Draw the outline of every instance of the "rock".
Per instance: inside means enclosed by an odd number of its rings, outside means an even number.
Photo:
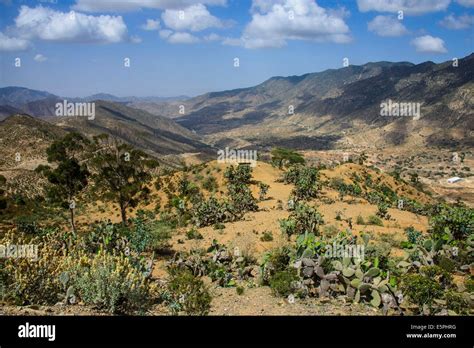
[[[244,257],[241,256],[237,258],[235,262],[237,263],[241,263],[244,262]]]
[[[465,264],[467,265],[463,265],[459,268],[463,271],[469,271],[470,269],[470,265],[469,265]]]
[[[305,279],[303,282],[304,285],[307,286],[311,286],[315,284],[313,283],[315,283],[313,279]]]
[[[293,267],[297,269],[301,268],[302,262],[300,261],[295,261],[293,265]]]
[[[250,274],[253,277],[257,277],[259,273],[259,267],[257,266],[253,266],[251,271]]]
[[[315,267],[315,262],[311,259],[307,258],[303,258],[301,261],[303,266],[308,267]]]
[[[307,278],[311,278],[314,273],[314,268],[312,267],[304,267],[302,271],[304,277]]]

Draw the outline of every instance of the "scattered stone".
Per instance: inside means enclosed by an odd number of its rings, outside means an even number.
[[[307,258],[303,258],[301,261],[303,265],[303,266],[308,267],[315,267],[316,264],[315,263],[312,259]]]
[[[312,267],[304,267],[302,272],[304,277],[307,278],[311,278],[314,273],[314,268]]]

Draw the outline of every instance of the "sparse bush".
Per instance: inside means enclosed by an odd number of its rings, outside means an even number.
[[[193,228],[186,232],[186,237],[191,240],[194,239],[198,240],[199,239],[203,239],[203,238],[202,234],[198,231],[197,230],[197,229],[193,227]]]
[[[292,270],[288,270],[276,272],[271,278],[269,282],[271,288],[275,295],[285,297],[293,293],[295,289],[294,282],[300,280],[296,273],[296,270]]]
[[[6,234],[2,240],[0,240],[0,245],[25,245],[29,244],[38,246],[38,259],[33,259],[25,257],[0,259],[0,267],[3,278],[4,296],[8,302],[12,302],[18,305],[40,304],[51,305],[57,303],[63,290],[59,281],[59,274],[61,273],[63,265],[63,254],[64,250],[61,246],[62,242],[62,238],[58,235],[48,235],[27,240],[21,233],[15,233],[11,232]]]
[[[112,313],[144,313],[150,304],[150,283],[144,274],[133,265],[130,259],[122,254],[117,256],[102,251],[90,258],[83,256],[78,260],[73,258],[69,260],[71,285],[77,293],[78,296],[87,304],[95,305]]]
[[[368,217],[367,224],[370,225],[383,226],[383,222],[378,216],[372,215]]]
[[[263,242],[266,242],[273,241],[273,234],[271,232],[267,231],[266,230],[263,234],[263,236],[259,239]]]
[[[260,182],[259,185],[259,199],[260,201],[264,201],[268,192],[268,190],[270,186],[267,184]]]
[[[206,190],[210,192],[214,192],[217,191],[218,187],[217,181],[215,177],[213,176],[208,176],[204,181],[202,185],[202,187]]]
[[[448,291],[445,295],[446,303],[448,309],[453,311],[457,313],[458,314],[463,314],[465,315],[469,313],[469,303],[467,299],[461,293],[457,293],[452,291]]]
[[[318,170],[314,167],[297,166],[293,166],[284,174],[283,181],[286,183],[291,183],[295,185],[295,187],[292,192],[297,200],[305,200],[317,197],[317,195],[320,189],[319,176]]]
[[[417,244],[421,237],[422,237],[422,233],[414,228],[414,227],[411,226],[405,229],[405,233],[407,237],[409,243],[413,244]]]
[[[358,215],[356,221],[357,224],[360,225],[364,225],[366,224],[363,217],[360,215]]]
[[[215,197],[211,197],[206,201],[204,201],[198,204],[194,207],[194,221],[197,227],[202,227],[212,225],[221,222],[223,222],[230,218],[229,208],[227,203],[218,201]]]
[[[182,311],[188,315],[207,315],[210,309],[210,306],[212,299],[211,295],[201,279],[195,276],[188,270],[177,267],[173,267],[169,270],[170,278],[167,288],[167,292],[164,296],[166,301],[170,306],[173,314],[177,314]]]
[[[449,233],[454,239],[459,240],[466,238],[468,235],[473,233],[474,229],[474,209],[465,207],[448,207],[446,206],[441,208],[438,214],[434,215],[430,220],[431,227],[430,231],[436,238],[442,238],[445,233]]]
[[[291,212],[290,216],[286,219],[280,219],[280,229],[289,237],[294,234],[312,233],[319,236],[319,229],[322,224],[324,224],[323,216],[314,208],[302,203],[296,205],[295,210]]]
[[[272,149],[271,153],[272,157],[271,162],[272,160],[272,165],[276,166],[281,169],[284,166],[288,166],[296,164],[304,164],[305,161],[303,156],[297,152],[289,149],[281,148],[276,148]]]
[[[432,306],[434,299],[441,298],[443,294],[443,290],[440,284],[426,276],[421,274],[408,274],[403,277],[402,284],[402,288],[405,294],[409,297],[410,301],[418,306],[421,310],[424,305]]]

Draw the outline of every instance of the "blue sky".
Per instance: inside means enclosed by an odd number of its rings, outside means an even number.
[[[342,66],[345,56],[351,64],[363,64],[370,61],[409,61],[417,63],[429,60],[437,62],[463,57],[473,52],[474,42],[474,0],[190,0],[39,0],[0,0],[0,86],[21,86],[48,91],[61,96],[84,96],[96,93],[109,93],[120,96],[157,96],[196,95],[208,92],[256,85],[273,76],[299,75]],[[21,67],[15,67],[15,58],[21,58]],[[239,67],[234,67],[234,58],[239,58]],[[126,57],[130,59],[130,67],[124,65]]]

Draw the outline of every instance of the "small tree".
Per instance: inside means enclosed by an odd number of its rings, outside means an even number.
[[[277,148],[272,149],[271,153],[272,159],[272,164],[280,169],[284,166],[290,166],[296,164],[304,164],[305,161],[303,156],[297,152],[289,149],[281,148],[277,147]]]
[[[158,163],[143,152],[134,148],[128,144],[120,143],[117,139],[111,138],[107,135],[103,134],[94,138],[94,144],[93,157],[90,163],[94,169],[94,177],[99,193],[104,199],[116,201],[120,207],[122,221],[123,225],[127,225],[127,208],[137,206],[139,201],[148,198],[150,193],[147,184],[151,182],[152,177],[150,170],[157,167]]]
[[[78,133],[69,133],[63,138],[57,141],[53,142],[47,150],[47,159],[49,163],[53,163],[57,165],[54,169],[48,166],[38,166],[37,171],[45,174],[51,186],[47,188],[47,195],[52,201],[60,203],[64,207],[70,210],[70,220],[72,231],[76,233],[75,218],[75,197],[88,185],[88,178],[90,174],[86,165],[80,162],[84,154],[87,147],[90,143],[89,140]]]
[[[364,153],[363,151],[359,157],[358,161],[359,165],[363,165],[368,158],[368,157],[365,152]]]

